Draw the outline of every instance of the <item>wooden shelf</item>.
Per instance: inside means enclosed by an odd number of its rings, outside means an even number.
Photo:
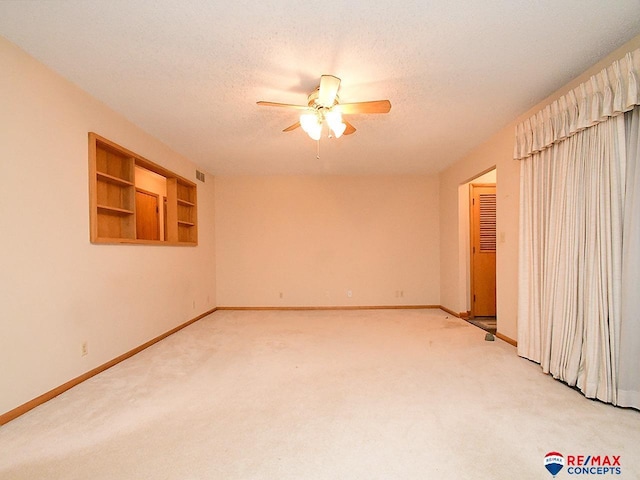
[[[98,210],[103,212],[106,213],[111,213],[115,215],[133,215],[134,211],[114,207],[105,205],[97,205]]]
[[[177,177],[167,179],[167,203],[168,237],[169,241],[188,244],[197,244],[197,218],[196,185],[183,179]]]
[[[96,173],[98,181],[104,181],[115,185],[126,186],[134,186],[134,183],[119,177],[116,177],[103,172],[97,171]]]
[[[89,140],[89,157],[91,218],[91,242],[98,242],[103,238],[116,238],[135,239],[135,198],[134,175],[134,159],[128,152],[120,150],[108,141],[90,133]]]

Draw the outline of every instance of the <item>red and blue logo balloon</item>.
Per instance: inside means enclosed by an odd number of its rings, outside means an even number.
[[[549,473],[555,477],[563,468],[565,463],[564,458],[562,454],[558,452],[550,452],[545,455],[544,464],[545,468],[549,471]]]

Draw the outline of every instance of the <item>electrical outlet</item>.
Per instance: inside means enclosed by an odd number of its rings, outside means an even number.
[[[352,296],[352,290],[347,290],[347,295],[350,299]]]
[[[283,297],[283,292],[279,292],[279,298],[282,299]]]
[[[85,356],[88,355],[88,342],[86,341],[84,341],[81,346],[81,356]]]
[[[194,310],[196,307],[196,303],[195,298],[192,303],[193,307]]]

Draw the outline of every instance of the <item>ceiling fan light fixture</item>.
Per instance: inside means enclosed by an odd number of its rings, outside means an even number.
[[[332,127],[332,131],[334,132],[335,138],[340,138],[343,134],[346,129],[346,124],[342,123],[336,127]]]
[[[342,118],[341,112],[338,110],[331,110],[326,112],[324,116],[330,128],[333,132],[336,138],[340,138],[344,132],[346,128],[346,124],[343,123]]]
[[[319,140],[321,136],[322,130],[322,124],[317,114],[315,113],[305,113],[300,116],[300,124],[302,128],[311,138],[315,140]]]
[[[300,115],[300,124],[303,130],[308,133],[313,128],[320,123],[318,118],[316,114],[312,113],[305,113]]]
[[[307,132],[310,138],[314,140],[320,140],[322,132],[322,125],[323,124],[319,123],[317,125],[313,127],[310,131]]]
[[[329,137],[339,138],[343,135],[353,135],[357,129],[350,123],[342,118],[342,114],[379,114],[388,113],[391,108],[390,100],[379,100],[340,104],[338,93],[341,81],[338,77],[331,75],[322,75],[320,79],[320,85],[308,96],[306,105],[287,104],[267,101],[258,101],[257,105],[293,109],[305,112],[300,115],[299,121],[284,129],[283,132],[289,132],[301,127],[313,140],[319,140],[322,134],[324,122],[326,123]]]

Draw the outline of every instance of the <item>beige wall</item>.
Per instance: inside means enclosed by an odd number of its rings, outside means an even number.
[[[441,305],[458,312],[467,310],[464,297],[460,295],[466,284],[463,250],[459,244],[465,241],[460,222],[451,220],[459,217],[459,186],[495,165],[497,176],[497,228],[498,238],[496,268],[497,278],[497,310],[498,332],[512,339],[517,339],[518,246],[519,198],[519,163],[513,160],[514,133],[516,124],[575,87],[627,52],[640,47],[640,35],[621,48],[612,53],[584,73],[512,122],[454,165],[440,173],[440,177],[441,293]]]
[[[186,247],[92,245],[89,241],[88,145],[87,132],[94,131],[187,178],[193,179],[195,166],[135,126],[0,37],[0,239],[0,413],[6,412],[98,366],[215,306],[214,223],[214,182],[198,183],[199,247]],[[80,354],[82,341],[88,341],[89,354],[83,358]]]
[[[216,215],[217,297],[219,306],[279,306],[410,305],[439,304],[438,180],[436,176],[323,176],[317,177],[280,176],[276,177],[216,177]],[[352,290],[352,297],[347,296],[347,290]]]

